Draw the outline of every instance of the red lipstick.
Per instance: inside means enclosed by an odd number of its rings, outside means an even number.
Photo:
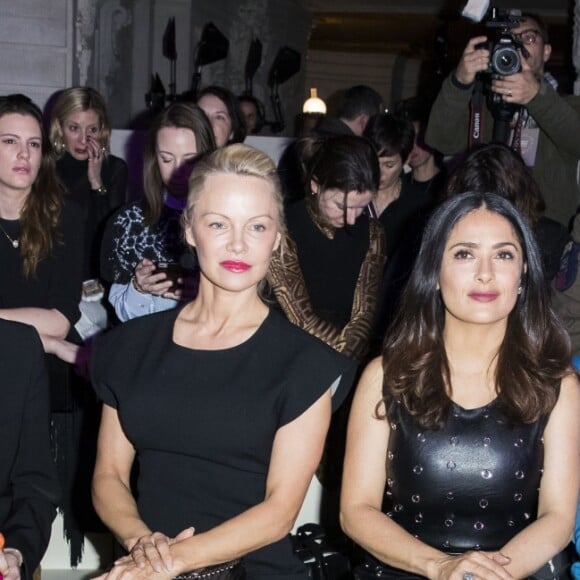
[[[500,294],[496,292],[473,292],[469,293],[469,297],[474,300],[480,302],[490,302],[495,300]]]
[[[237,261],[229,260],[220,262],[220,265],[225,269],[232,272],[236,273],[240,273],[245,272],[251,268],[250,265],[242,261]]]

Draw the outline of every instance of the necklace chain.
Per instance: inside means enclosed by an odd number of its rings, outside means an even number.
[[[18,249],[19,247],[19,242],[18,238],[14,239],[8,234],[4,228],[0,224],[0,229],[5,236],[11,244],[13,248]]]

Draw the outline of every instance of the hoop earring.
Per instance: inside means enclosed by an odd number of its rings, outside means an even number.
[[[55,139],[54,144],[53,142],[54,149],[57,155],[61,155],[64,151],[66,149],[64,141],[65,140],[61,138],[59,139]]]

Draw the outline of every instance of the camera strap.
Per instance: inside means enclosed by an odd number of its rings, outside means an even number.
[[[470,102],[470,113],[469,136],[469,148],[470,150],[482,142],[483,128],[483,116],[485,100],[483,92],[483,82],[479,75],[476,79]]]
[[[521,142],[522,140],[522,131],[528,116],[527,112],[524,107],[520,107],[517,113],[516,118],[511,146],[514,151],[520,155],[522,154]]]

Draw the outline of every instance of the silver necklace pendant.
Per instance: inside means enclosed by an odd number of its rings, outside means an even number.
[[[19,240],[18,238],[14,239],[8,235],[8,234],[4,229],[4,228],[0,226],[0,229],[4,234],[6,238],[11,244],[14,249],[18,249],[19,247]]]

